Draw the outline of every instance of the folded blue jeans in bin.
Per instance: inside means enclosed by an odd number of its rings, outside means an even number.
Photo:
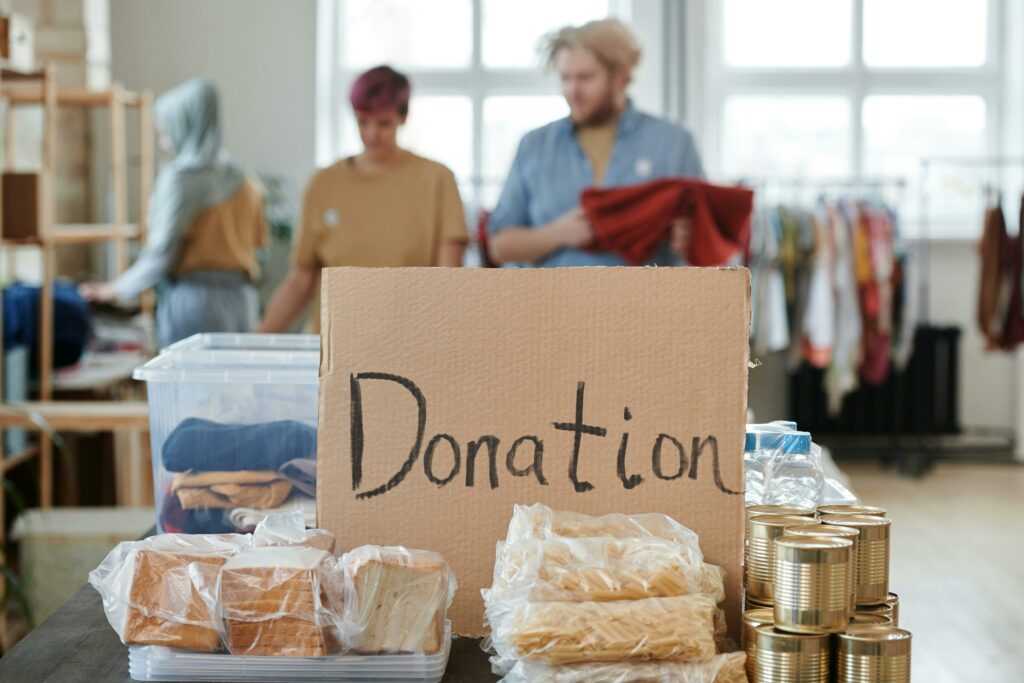
[[[234,471],[247,470],[277,470],[288,461],[298,458],[316,458],[316,428],[296,421],[286,420],[254,424],[223,424],[199,418],[186,418],[174,429],[162,445],[162,457],[164,468],[172,472]]]

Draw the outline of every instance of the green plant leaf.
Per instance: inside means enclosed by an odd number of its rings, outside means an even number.
[[[13,481],[5,477],[1,483],[5,492],[5,496],[11,501],[18,515],[25,513],[27,508],[23,497]]]
[[[3,601],[0,608],[6,609],[7,604],[13,595],[17,601],[24,613],[29,629],[34,628],[35,624],[28,598],[21,583],[20,579],[9,565],[5,564],[0,565],[0,572],[3,576],[6,589]]]

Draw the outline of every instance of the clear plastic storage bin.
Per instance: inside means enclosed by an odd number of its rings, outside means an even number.
[[[172,345],[134,372],[134,379],[147,382],[157,524],[158,532],[215,533],[251,530],[266,512],[301,507],[311,525],[315,518],[315,478],[319,337],[312,335],[199,334]]]
[[[271,681],[335,681],[339,682],[394,681],[416,681],[422,683],[439,683],[443,678],[451,646],[451,624],[446,622],[445,639],[441,651],[435,654],[356,655],[352,654],[307,658],[299,657],[240,656],[236,655],[196,653],[152,646],[133,646],[129,648],[129,670],[131,678],[138,681],[189,681],[200,680],[214,682]]]

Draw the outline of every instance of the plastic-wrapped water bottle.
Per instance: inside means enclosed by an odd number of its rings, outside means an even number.
[[[797,427],[796,422],[786,421],[776,421],[771,423],[757,424],[747,424],[746,431],[744,453],[745,483],[745,506],[764,504],[765,486],[765,464],[766,458],[760,443],[761,434],[775,434],[795,431]]]
[[[812,444],[810,433],[795,431],[796,423],[780,421],[761,425],[748,425],[744,454],[745,472],[745,505],[770,504],[780,504],[808,508],[818,506],[824,485],[824,474],[821,467],[819,446]]]

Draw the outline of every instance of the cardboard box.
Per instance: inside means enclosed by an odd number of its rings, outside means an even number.
[[[33,23],[26,15],[12,13],[0,15],[0,59],[6,60],[11,67],[28,70],[33,69],[35,58]]]
[[[6,240],[36,240],[42,233],[43,229],[42,225],[44,213],[43,199],[44,193],[44,182],[42,174],[31,172],[3,172],[2,178],[2,238]]]
[[[744,269],[649,268],[509,269],[334,269],[324,269],[318,441],[318,524],[336,535],[340,549],[368,543],[408,546],[442,552],[460,583],[450,615],[457,634],[483,634],[481,589],[491,584],[496,541],[504,537],[514,503],[536,503],[593,514],[665,512],[697,532],[707,560],[726,569],[728,627],[736,634],[740,617],[743,516],[743,443],[747,392],[749,273]]]

